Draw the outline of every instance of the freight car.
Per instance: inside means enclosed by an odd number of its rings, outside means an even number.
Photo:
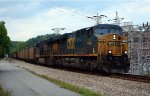
[[[100,24],[98,25],[81,29],[71,33],[67,33],[62,35],[58,35],[41,42],[37,43],[35,47],[33,48],[34,52],[30,53],[30,51],[28,54],[33,56],[32,60],[36,62],[45,64],[50,65],[54,65],[68,67],[74,67],[83,69],[88,70],[102,70],[108,73],[121,73],[128,72],[130,66],[127,53],[128,53],[128,50],[127,37],[123,35],[122,29],[120,26],[108,24]],[[26,52],[28,51],[23,51]]]

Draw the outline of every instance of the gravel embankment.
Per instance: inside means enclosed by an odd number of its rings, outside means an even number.
[[[56,79],[67,82],[67,83],[71,83],[71,84],[87,88],[97,92],[101,93],[105,95],[114,96],[150,96],[150,84],[139,82],[124,80],[112,78],[100,76],[94,75],[85,74],[81,73],[71,72],[69,71],[56,69],[44,67],[42,66],[35,65],[21,61],[18,61],[16,60],[11,63],[17,66],[23,67],[33,71],[39,74],[43,74]]]

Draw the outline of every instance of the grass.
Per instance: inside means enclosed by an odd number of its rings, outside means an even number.
[[[53,78],[49,77],[46,75],[41,75],[29,70],[25,68],[25,69],[34,74],[49,81],[61,87],[62,88],[68,89],[75,92],[80,94],[82,96],[102,96],[102,94],[97,93],[86,88],[76,86],[69,83],[64,82]]]
[[[99,94],[92,91],[88,89],[79,87],[65,82],[63,82],[59,80],[51,78],[45,75],[37,75],[57,85],[63,88],[68,89],[72,91],[76,92],[82,95],[83,96],[103,96]]]
[[[11,93],[7,91],[5,91],[0,85],[0,96],[11,96]]]

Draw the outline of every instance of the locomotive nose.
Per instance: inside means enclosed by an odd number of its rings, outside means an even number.
[[[114,56],[121,56],[122,55],[122,51],[121,47],[113,46],[109,46],[107,49],[107,53],[105,54],[110,54]]]

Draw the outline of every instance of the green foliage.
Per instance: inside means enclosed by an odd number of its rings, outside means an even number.
[[[102,96],[102,94],[97,93],[90,90],[86,88],[76,86],[69,83],[64,82],[53,78],[51,78],[46,75],[42,75],[36,74],[37,75],[47,80],[48,80],[53,83],[63,88],[71,90],[80,94],[83,96]]]
[[[7,35],[7,30],[5,26],[5,22],[3,21],[1,22],[0,23],[0,55],[7,53],[9,53],[9,51],[10,39]]]
[[[11,96],[11,93],[7,91],[5,91],[0,85],[0,96]]]
[[[10,52],[11,54],[23,49],[26,48],[34,46],[35,44],[41,41],[46,40],[55,36],[57,35],[55,34],[47,34],[45,35],[40,35],[34,38],[32,38],[24,42],[22,41],[11,41],[11,43],[10,50],[11,48]]]
[[[26,42],[20,41],[11,41],[11,45],[9,46],[11,50],[10,51],[11,54],[23,49],[27,47],[27,46]]]
[[[26,41],[27,45],[27,47],[30,47],[41,41],[46,40],[50,38],[52,34],[48,34],[44,35],[41,35],[34,38],[32,38]]]
[[[11,54],[23,49],[26,48],[30,47],[41,41],[46,40],[52,37],[56,36],[56,34],[51,34],[41,35],[34,38],[32,38],[24,42],[22,41],[10,41],[10,39],[7,35],[7,30],[5,26],[5,22],[3,21],[1,22],[0,23],[0,55],[4,55],[5,53],[9,53]]]

